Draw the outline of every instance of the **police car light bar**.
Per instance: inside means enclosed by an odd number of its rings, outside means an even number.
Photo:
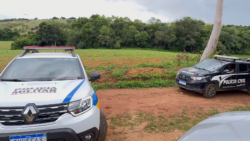
[[[221,58],[226,59],[231,59],[235,62],[237,60],[246,61],[250,61],[250,60],[249,60],[246,58],[230,57],[228,56],[215,55],[215,59]]]
[[[239,60],[241,58],[233,57],[225,56],[219,55],[215,55],[215,59],[219,58],[230,59]]]
[[[61,49],[66,50],[73,50],[76,48],[74,47],[44,47],[30,46],[25,46],[27,47],[23,47],[23,49],[28,50],[32,49],[37,50],[63,50]]]
[[[76,56],[74,52],[75,47],[45,47],[31,46],[26,46],[22,48],[25,50],[20,56],[20,57],[24,57],[23,56],[31,51],[37,53],[38,53],[38,50],[60,50],[71,51],[72,56],[75,57],[76,57]]]

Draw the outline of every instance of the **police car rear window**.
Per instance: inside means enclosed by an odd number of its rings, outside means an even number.
[[[84,79],[84,76],[80,67],[80,63],[77,59],[67,58],[32,58],[28,59],[17,59],[13,61],[3,74],[1,78],[2,79],[7,79],[30,80],[44,81],[55,80],[63,80],[80,79]]]
[[[242,72],[247,72],[248,70],[248,65],[246,64],[239,64],[239,71]]]

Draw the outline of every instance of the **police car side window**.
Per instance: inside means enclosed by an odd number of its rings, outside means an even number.
[[[239,72],[247,72],[248,70],[248,65],[246,64],[239,64]]]

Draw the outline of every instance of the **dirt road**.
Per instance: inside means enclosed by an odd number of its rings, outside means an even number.
[[[141,113],[151,113],[157,117],[161,112],[165,115],[169,115],[182,112],[183,109],[193,112],[198,110],[198,108],[202,108],[204,111],[213,108],[220,110],[223,109],[227,109],[234,106],[245,106],[250,104],[250,96],[243,91],[221,92],[218,93],[215,98],[211,99],[205,99],[202,95],[185,90],[181,90],[178,88],[152,88],[148,89],[137,89],[139,90],[131,89],[108,90],[100,91],[96,91],[99,98],[100,104],[101,109],[108,118],[108,124],[110,121],[109,117],[118,115],[131,114],[131,115]],[[143,124],[132,130],[127,129],[119,135],[114,134],[115,129],[110,129],[109,127],[108,133],[107,140],[144,140],[148,141],[153,140],[160,140],[164,141],[169,140],[171,141],[179,137],[184,134],[184,131],[180,131],[176,130],[174,132],[154,133],[148,133],[144,131],[144,126]]]

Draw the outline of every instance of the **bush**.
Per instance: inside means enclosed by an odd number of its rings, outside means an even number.
[[[37,45],[37,34],[33,33],[28,33],[30,34],[22,35],[21,37],[17,38],[15,38],[13,43],[11,45],[11,50],[21,49],[25,46]]]

